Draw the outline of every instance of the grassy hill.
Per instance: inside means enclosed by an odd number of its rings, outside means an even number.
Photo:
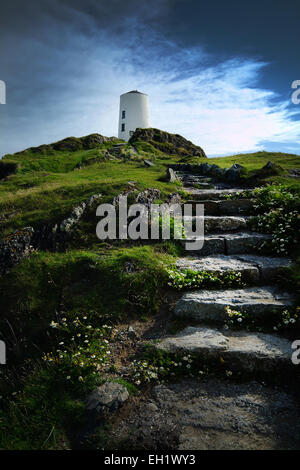
[[[243,165],[250,174],[261,168],[270,160],[280,166],[283,170],[280,175],[273,177],[270,181],[297,185],[297,180],[289,177],[287,170],[293,168],[300,168],[300,156],[289,154],[261,152],[209,159],[178,154],[169,154],[155,148],[151,143],[143,141],[134,141],[134,147],[128,143],[124,145],[119,155],[114,154],[116,145],[119,141],[115,140],[102,143],[91,149],[80,148],[55,150],[53,146],[42,146],[37,149],[31,149],[11,155],[6,155],[0,162],[0,177],[8,173],[0,183],[0,234],[5,235],[16,229],[26,226],[36,227],[42,224],[56,222],[63,218],[74,206],[95,193],[103,193],[104,201],[109,201],[127,187],[129,181],[134,181],[138,190],[153,187],[160,189],[165,196],[179,189],[179,183],[170,183],[165,181],[166,167],[171,163],[214,163],[223,168],[236,163]],[[145,168],[144,159],[152,160],[154,166]]]
[[[118,341],[118,330],[136,320],[139,326],[152,327],[156,314],[165,308],[162,300],[168,288],[168,267],[172,266],[182,248],[170,241],[151,243],[120,242],[115,244],[100,242],[94,233],[97,221],[94,208],[80,220],[66,249],[59,252],[37,250],[0,279],[0,331],[8,346],[9,360],[0,381],[0,394],[3,406],[0,410],[0,449],[71,449],[74,431],[84,425],[84,408],[82,400],[102,380],[114,377],[115,365],[110,363],[108,347],[113,349]],[[270,161],[274,162],[279,168],[275,175],[261,177],[258,184],[280,184],[291,189],[287,196],[292,199],[299,194],[299,179],[290,177],[288,169],[300,169],[300,157],[295,155],[265,152],[211,159],[190,155],[172,143],[165,146],[138,139],[131,143],[123,143],[117,139],[93,135],[79,139],[73,138],[6,156],[0,162],[0,239],[23,227],[30,226],[36,229],[61,222],[73,208],[95,194],[102,194],[101,203],[108,202],[125,190],[133,188],[137,192],[150,188],[160,189],[162,202],[172,193],[185,194],[180,182],[169,183],[166,178],[166,168],[173,163],[214,163],[223,168],[238,163],[245,167],[244,181],[254,181],[256,172]],[[61,344],[74,335],[74,323],[81,335],[89,333],[89,345],[77,350],[72,342],[61,349],[62,364],[56,364],[53,358]],[[285,196],[285,192],[277,191],[277,208]],[[295,204],[287,199],[284,208],[294,208]],[[130,393],[135,393],[133,385],[125,382]],[[80,353],[83,357],[80,364],[73,357]],[[90,361],[91,356],[97,358],[97,369]],[[146,166],[144,160],[151,161],[154,165]],[[62,329],[50,327],[62,323]],[[91,333],[84,325],[92,326]],[[269,208],[273,202],[266,199]]]

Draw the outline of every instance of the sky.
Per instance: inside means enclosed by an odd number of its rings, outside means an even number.
[[[200,0],[35,0],[11,0],[0,6],[0,79],[6,83],[6,104],[0,104],[0,156],[30,147],[53,142],[69,136],[82,136],[95,132],[108,136],[117,135],[119,98],[120,94],[136,89],[149,95],[151,126],[182,135],[202,147],[209,157],[264,150],[300,154],[300,105],[292,102],[292,82],[300,79],[299,40],[300,0],[264,0],[248,2],[233,0],[208,2]]]

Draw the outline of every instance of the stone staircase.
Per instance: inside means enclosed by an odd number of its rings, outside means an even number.
[[[187,251],[187,256],[177,260],[177,268],[182,269],[188,268],[197,271],[207,270],[221,273],[228,271],[240,272],[243,280],[247,281],[248,286],[244,288],[219,290],[197,290],[185,292],[175,305],[174,318],[179,318],[199,323],[196,327],[188,327],[176,335],[165,337],[155,344],[157,349],[173,352],[192,353],[209,362],[216,363],[222,359],[230,369],[235,368],[240,372],[262,372],[275,373],[279,368],[285,372],[292,369],[291,354],[291,341],[276,334],[267,334],[244,331],[231,331],[222,327],[226,316],[225,311],[226,305],[249,314],[254,318],[261,317],[270,318],[275,313],[291,307],[294,299],[292,294],[281,289],[274,284],[274,278],[285,268],[292,266],[292,259],[260,256],[258,250],[259,245],[264,241],[269,239],[271,235],[251,232],[248,223],[255,212],[252,199],[226,199],[227,194],[239,192],[240,188],[229,188],[199,189],[199,182],[205,180],[200,177],[181,175],[184,186],[197,184],[197,188],[190,187],[186,189],[191,195],[190,203],[194,205],[198,203],[204,204],[205,212],[204,226],[205,232],[203,249],[196,251]],[[188,240],[182,240],[183,245]]]

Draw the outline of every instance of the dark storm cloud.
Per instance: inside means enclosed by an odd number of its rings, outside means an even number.
[[[155,2],[144,2],[136,0],[121,1],[117,0],[102,1],[96,0],[30,0],[25,2],[24,0],[12,0],[1,5],[1,14],[0,21],[1,31],[12,31],[16,34],[26,34],[34,36],[38,34],[43,34],[44,30],[47,26],[50,18],[57,22],[58,26],[64,23],[73,24],[80,23],[82,31],[88,31],[87,25],[92,24],[97,27],[106,28],[110,28],[112,31],[121,28],[129,17],[141,18],[143,22],[152,21],[164,12],[173,0],[159,0]],[[83,16],[86,16],[86,21],[81,21]]]

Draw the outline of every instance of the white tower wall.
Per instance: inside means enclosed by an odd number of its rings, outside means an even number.
[[[148,95],[141,93],[137,91],[131,91],[120,96],[119,124],[118,135],[119,138],[128,141],[132,134],[136,128],[146,128],[150,127],[149,113],[148,100]]]

